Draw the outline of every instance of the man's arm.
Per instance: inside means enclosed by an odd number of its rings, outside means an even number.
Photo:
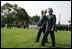
[[[40,20],[39,19],[38,26],[39,27],[41,27],[43,18]]]
[[[38,28],[40,26],[41,20],[39,20],[37,24],[38,24]]]
[[[57,30],[56,29],[56,16],[54,14],[53,19],[53,25],[51,31]]]

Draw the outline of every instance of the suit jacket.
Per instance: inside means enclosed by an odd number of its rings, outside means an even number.
[[[48,15],[47,17],[46,26],[46,31],[51,31],[52,28],[55,29],[56,23],[56,17],[53,13],[52,15]]]
[[[42,16],[44,17],[39,21],[38,26],[39,27],[41,28],[39,29],[46,30],[46,25],[47,17],[46,16]]]

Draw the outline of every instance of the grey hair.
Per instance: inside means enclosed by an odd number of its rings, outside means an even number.
[[[53,13],[53,9],[52,8],[48,8],[48,12],[51,11],[49,12]]]

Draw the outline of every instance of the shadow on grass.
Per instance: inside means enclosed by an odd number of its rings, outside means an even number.
[[[65,47],[71,47],[71,44],[68,44],[64,43],[66,44],[62,43],[64,44],[60,43],[56,43],[57,46],[55,47],[62,47],[60,46]],[[48,44],[52,44],[52,42],[48,42]]]

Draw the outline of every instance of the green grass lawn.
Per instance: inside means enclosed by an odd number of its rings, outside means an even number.
[[[41,45],[41,41],[43,37],[43,33],[42,33],[39,43],[36,43],[35,41],[38,31],[39,30],[33,29],[24,29],[20,28],[22,29],[16,28],[9,29],[5,28],[1,28],[1,48],[51,48],[51,39],[49,34],[48,39],[49,42],[45,44],[47,45],[43,46],[39,46]],[[55,33],[56,47],[57,48],[71,48],[71,31],[57,31],[59,32]]]

